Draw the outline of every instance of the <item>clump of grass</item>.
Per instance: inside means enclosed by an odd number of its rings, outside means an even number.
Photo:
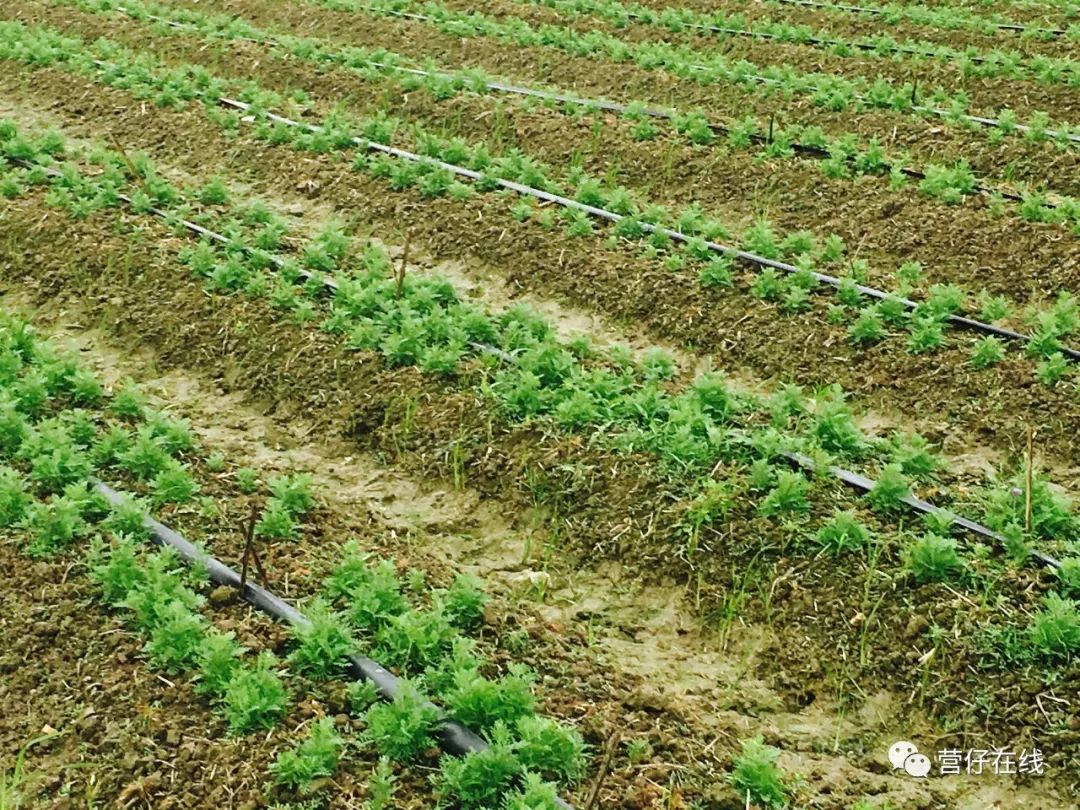
[[[905,553],[905,565],[919,583],[945,581],[955,576],[963,567],[957,548],[955,539],[932,533],[928,533],[909,545]]]
[[[270,769],[276,783],[297,790],[302,793],[309,792],[316,779],[332,776],[337,768],[344,741],[335,729],[333,718],[324,717],[313,724],[308,735],[293,749],[280,752]]]
[[[770,808],[783,808],[787,803],[789,790],[784,781],[782,773],[775,763],[779,753],[778,749],[764,744],[763,738],[757,737],[742,743],[742,751],[734,758],[732,771],[728,778],[740,797],[748,796],[753,803]]]

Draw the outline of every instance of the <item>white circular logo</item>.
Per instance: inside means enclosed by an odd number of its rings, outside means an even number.
[[[912,777],[921,778],[927,776],[931,769],[931,763],[929,758],[923,754],[916,752],[909,755],[905,760],[903,765],[906,772]]]

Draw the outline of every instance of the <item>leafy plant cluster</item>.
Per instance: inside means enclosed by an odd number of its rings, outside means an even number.
[[[106,602],[127,612],[132,625],[149,637],[145,648],[151,665],[170,673],[193,672],[199,692],[210,697],[227,722],[231,733],[240,734],[272,727],[284,716],[288,701],[288,693],[277,671],[278,663],[270,652],[262,652],[250,664],[243,661],[244,651],[235,640],[234,634],[215,631],[198,611],[203,598],[186,583],[176,553],[167,548],[141,559],[140,540],[122,534],[114,537],[111,544],[97,543],[91,550],[91,572]]]
[[[355,0],[311,0],[315,3],[371,15],[392,16],[405,12],[419,15],[441,30],[459,37],[487,36],[518,46],[555,48],[574,55],[618,63],[630,63],[647,70],[662,69],[677,76],[703,83],[728,83],[752,88],[756,92],[776,92],[809,96],[814,104],[836,112],[848,109],[889,109],[921,115],[936,115],[941,108],[947,121],[976,130],[985,126],[968,113],[969,101],[963,92],[950,93],[941,87],[924,90],[918,99],[912,82],[896,85],[880,77],[873,80],[818,73],[805,73],[791,66],[759,65],[743,60],[734,61],[719,52],[696,50],[683,45],[653,39],[632,42],[594,30],[582,34],[570,26],[532,25],[518,17],[495,17],[477,12],[459,12],[436,2],[415,3],[404,0],[381,0],[372,4]],[[1069,126],[1059,125],[1052,129],[1045,114],[1037,113],[1024,125],[1011,124],[989,130],[998,137],[1015,131],[1032,140],[1054,139],[1064,147],[1071,146]],[[1015,116],[1005,116],[1005,120],[1015,122]]]
[[[542,782],[575,783],[584,773],[584,745],[576,730],[535,714],[531,672],[515,664],[495,679],[482,674],[489,666],[475,651],[475,643],[462,632],[477,629],[486,599],[476,579],[459,574],[447,588],[430,588],[421,578],[408,575],[403,582],[392,561],[363,554],[354,542],[347,545],[341,561],[325,581],[325,598],[339,609],[331,615],[323,602],[324,623],[333,623],[336,634],[402,674],[398,694],[391,703],[375,703],[371,686],[359,685],[351,690],[354,709],[365,712],[367,739],[381,755],[397,761],[416,760],[434,746],[436,729],[447,719],[455,720],[490,739],[492,749],[460,759],[445,758],[436,781],[442,794],[464,807],[493,807],[498,800],[516,801],[514,787],[526,779],[522,794],[555,795],[555,785],[545,786]],[[326,662],[339,661],[344,645],[326,655]],[[414,606],[413,599],[422,599],[428,603]]]
[[[758,36],[781,42],[825,47],[836,56],[864,56],[868,54],[888,58],[910,55],[956,63],[964,75],[992,78],[1030,79],[1049,84],[1080,85],[1080,62],[1067,57],[1036,56],[1029,58],[1023,52],[994,49],[958,48],[926,40],[897,40],[888,33],[851,39],[824,29],[816,30],[811,26],[759,17],[749,20],[742,14],[727,14],[721,11],[703,13],[684,7],[666,7],[658,9],[639,3],[625,3],[618,0],[524,0],[529,3],[546,6],[570,17],[596,16],[622,26],[632,23],[653,25],[672,31],[704,31],[722,38],[734,36]]]
[[[648,227],[666,222],[690,237],[683,256],[669,255],[666,262],[681,269],[687,261],[706,262],[699,275],[705,284],[728,284],[731,279],[724,257],[707,248],[706,239],[724,237],[723,225],[706,220],[693,205],[672,221],[662,207],[641,205],[624,187],[607,188],[575,168],[568,178],[578,191],[572,192],[548,179],[548,169],[514,150],[496,159],[483,144],[472,148],[459,139],[439,139],[413,126],[419,150],[428,157],[466,165],[485,174],[477,187],[490,189],[495,180],[509,180],[574,195],[582,202],[603,205],[626,216],[613,227],[614,236],[647,238],[646,251],[668,250],[670,240],[661,233],[648,233]],[[796,312],[809,306],[809,292],[817,285],[811,269],[816,262],[827,264],[841,259],[843,243],[833,236],[817,247],[810,236],[800,232],[779,240],[766,220],[747,231],[742,246],[767,258],[789,258],[805,269],[787,279],[768,269],[760,272],[752,290],[762,298],[782,299],[786,308]],[[280,283],[273,284],[247,270],[236,256],[223,263],[214,263],[204,251],[196,271],[206,275],[211,289],[230,291],[254,284],[252,291],[268,294],[277,305],[292,309],[297,320],[304,321],[314,318],[313,305]],[[320,151],[354,147],[352,132],[376,129],[393,132],[399,124],[375,118],[366,124],[350,125],[331,117],[320,131],[309,132],[279,124],[262,124],[258,134],[275,142],[291,142],[298,148]],[[388,179],[392,186],[401,188],[420,183],[434,194],[448,193],[457,180],[434,164],[401,162],[382,155],[358,158],[356,165]],[[909,349],[916,353],[941,346],[948,314],[937,307],[931,295],[910,323]],[[851,328],[856,342],[872,342],[884,335],[883,318],[877,311],[863,314]],[[175,67],[167,69],[162,79],[140,65],[140,69],[118,70],[127,85],[134,81],[147,85],[147,91],[174,82]],[[262,92],[249,83],[237,93],[254,104],[256,111],[282,102],[278,95]],[[859,300],[855,279],[866,270],[852,263],[853,278],[846,279],[838,292],[842,302],[853,307]],[[1067,372],[1064,356],[1047,358],[1039,377],[1057,380]],[[433,353],[428,365],[434,370],[452,367],[456,353],[451,347]],[[93,47],[123,60],[137,59],[116,45],[99,39]],[[887,317],[899,318],[905,306],[899,298],[879,302]],[[315,273],[328,256],[317,254],[303,257],[316,271],[305,271],[286,264],[285,272]],[[246,256],[260,268],[273,263],[265,250],[255,247]],[[39,36],[14,23],[13,33],[36,42]],[[209,102],[216,102],[219,86],[210,82],[211,91],[202,97]],[[202,82],[190,80],[193,90],[208,84],[206,76]],[[277,529],[288,533],[286,522],[277,519]]]
[[[333,47],[318,39],[272,34],[234,18],[145,2],[128,4],[124,13],[139,19],[166,19],[182,28],[165,29],[177,33],[193,30],[209,37],[263,41],[302,59],[347,67],[361,76],[394,81],[407,93],[423,88],[439,101],[463,92],[478,93],[504,92],[501,83],[479,70],[444,71],[414,66],[411,61],[393,52],[349,46]],[[658,119],[694,144],[713,144],[720,133],[727,132],[727,144],[737,149],[760,145],[763,157],[784,158],[813,154],[829,156],[819,164],[827,175],[839,178],[872,174],[891,174],[895,187],[907,184],[902,168],[911,162],[904,154],[887,157],[876,139],[861,147],[855,133],[829,138],[817,126],[776,125],[749,117],[738,121],[712,121],[697,110],[675,115],[671,121],[643,116],[640,105],[629,105],[624,116],[635,122],[633,136],[647,141],[659,136]],[[918,186],[926,193],[952,203],[981,189],[965,164],[955,167],[928,166],[926,179]],[[1024,218],[1044,222],[1080,222],[1080,204],[1059,194],[1052,203],[1040,192],[1027,192],[1019,210]],[[571,99],[564,102],[544,98],[547,106],[565,105],[568,115],[597,106],[595,102],[556,90],[551,94]],[[375,140],[386,143],[400,123],[388,118],[384,124],[365,134]],[[89,11],[113,12],[112,0],[68,0]],[[442,192],[468,196],[471,188],[453,180],[443,184]],[[591,225],[576,213],[569,232],[591,233]],[[531,104],[535,98],[526,96],[524,104]],[[221,192],[213,200],[224,202]]]

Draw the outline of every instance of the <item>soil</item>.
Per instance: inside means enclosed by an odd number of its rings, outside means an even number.
[[[793,806],[840,810],[863,798],[896,808],[1075,807],[1080,740],[1072,699],[1080,690],[1076,664],[1002,667],[985,631],[1025,623],[1055,582],[1044,573],[973,556],[970,581],[920,586],[901,572],[907,528],[875,517],[837,484],[814,482],[812,512],[796,524],[769,520],[742,501],[701,535],[699,552],[688,558],[680,525],[688,484],[664,474],[648,455],[619,455],[584,437],[504,422],[477,390],[478,371],[442,381],[342,349],[336,337],[280,320],[265,302],[206,293],[176,260],[180,238],[155,221],[108,210],[74,222],[34,192],[0,207],[0,293],[4,308],[30,314],[41,330],[71,342],[110,385],[132,376],[145,384],[156,402],[191,420],[203,444],[228,454],[224,472],[196,464],[203,490],[221,505],[214,517],[192,508],[167,510],[162,519],[234,562],[242,546],[237,526],[252,506],[230,474],[239,466],[314,474],[319,500],[297,542],[266,549],[270,580],[289,599],[311,595],[347,537],[445,583],[461,567],[484,577],[494,597],[479,641],[498,669],[517,659],[537,670],[541,709],[580,728],[591,748],[589,774],[566,798],[583,805],[613,731],[621,735],[597,808],[744,808],[726,779],[741,741],[758,735],[779,748],[783,773],[799,776]],[[709,362],[728,367],[741,385],[757,389],[777,379],[846,386],[869,431],[919,428],[963,465],[948,483],[975,486],[989,468],[1015,464],[1028,424],[1039,425],[1039,458],[1067,488],[1078,489],[1080,453],[1071,431],[1080,413],[1074,391],[1034,384],[1032,362],[1015,353],[994,372],[971,371],[964,334],[932,356],[907,356],[898,337],[858,352],[824,318],[824,302],[798,317],[785,316],[737,288],[722,296],[627,249],[515,222],[503,200],[481,197],[464,204],[393,192],[337,157],[302,154],[222,132],[197,108],[169,112],[133,103],[129,95],[59,71],[17,68],[0,77],[0,113],[88,140],[114,138],[128,150],[142,150],[185,184],[221,175],[237,197],[265,197],[305,234],[338,217],[354,237],[380,240],[396,258],[410,231],[410,273],[439,272],[493,309],[526,299],[558,322],[561,332],[641,347],[661,341],[678,349],[684,370]],[[270,787],[266,766],[315,717],[326,713],[354,733],[362,730],[343,714],[341,688],[289,681],[296,697],[284,726],[267,736],[232,739],[185,678],[161,679],[145,664],[138,639],[97,603],[76,555],[35,563],[22,556],[12,532],[0,536],[0,575],[18,586],[0,589],[0,620],[16,642],[0,656],[0,774],[36,736],[59,732],[27,749],[24,787],[38,807],[261,807],[295,798]],[[612,146],[581,153],[588,164],[673,201],[717,159],[732,178],[732,207],[745,220],[764,199],[783,226],[800,217],[822,227],[848,228],[862,255],[901,257],[918,215],[936,223],[937,207],[913,195],[903,198],[911,216],[858,225],[850,184],[828,182],[791,164],[739,168],[737,157],[669,146],[678,169],[663,183],[648,176],[648,153],[613,126]],[[571,67],[584,86],[635,96],[648,74],[570,59],[534,51],[450,38],[397,20],[347,27],[344,16],[307,6],[214,0],[199,7],[239,9],[251,20],[424,53],[474,58],[540,77]],[[465,98],[442,104],[283,58],[154,34],[164,59],[201,61],[216,71],[312,91],[317,110],[339,97],[358,112],[372,107],[373,87],[385,102],[447,132],[481,136],[487,100]],[[1007,289],[1009,261],[1038,298],[1076,282],[1076,249],[1048,239],[1049,229],[994,225],[965,205],[945,232],[919,253],[941,259],[946,278],[971,279],[959,254],[1009,243],[1008,255],[978,280]],[[912,779],[890,772],[884,751],[900,737],[931,747],[1040,747],[1049,758],[1046,776]],[[587,141],[585,129],[551,112],[498,105],[508,140],[563,165],[571,155],[561,140]],[[880,540],[880,556],[815,554],[801,541],[836,507],[855,509]],[[27,1],[8,14],[146,45],[146,30],[135,24]],[[234,602],[215,600],[212,619],[252,648],[288,652],[286,631]],[[330,787],[330,807],[360,807],[372,765],[372,752],[358,745]],[[436,804],[425,774],[433,759],[400,772],[397,805],[408,810]],[[531,640],[524,654],[512,656],[501,640],[523,628]],[[721,88],[657,87],[652,92],[723,97]],[[1040,251],[1053,276],[1023,262],[1020,251]],[[1037,146],[1012,144],[1032,164],[1047,158]],[[717,184],[693,195],[719,204],[725,193]]]

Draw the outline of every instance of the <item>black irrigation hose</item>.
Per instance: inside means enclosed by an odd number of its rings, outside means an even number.
[[[360,8],[376,14],[439,24],[447,22],[432,16],[409,12],[360,6]],[[910,109],[915,112],[925,112],[944,119],[952,118],[954,113],[946,109],[918,104],[912,104]],[[959,117],[982,126],[1000,128],[1002,123],[997,119],[965,113],[960,113]],[[756,74],[742,73],[742,78],[766,85],[786,87],[783,81]],[[1052,139],[1063,138],[1071,142],[1080,144],[1080,135],[1056,130],[1044,130],[1045,136]],[[1010,127],[1017,131],[1026,133],[1031,131],[1031,127],[1023,124],[1015,124]],[[707,71],[712,70],[705,65],[687,65],[690,70]],[[869,105],[866,95],[853,94],[854,98]]]
[[[963,517],[949,510],[932,504],[913,495],[907,495],[899,500],[914,510],[926,514],[932,514],[946,518],[975,535],[991,540],[1004,547],[1007,542],[1005,536],[983,525]],[[860,474],[831,464],[828,471],[842,482],[854,488],[867,493],[873,490],[876,482]],[[802,454],[793,452],[783,452],[782,456],[796,466],[812,471],[818,466],[808,457]],[[1061,562],[1056,558],[1039,550],[1029,549],[1029,555],[1044,566],[1056,570],[1061,568]]]
[[[878,8],[819,2],[815,0],[773,0],[778,3],[816,8],[835,9],[856,13],[861,13],[879,15],[888,14],[890,10]],[[1067,35],[1068,31],[1064,29],[1029,26],[1015,23],[1003,23],[989,22],[993,27],[1002,30],[1025,32],[1031,32],[1056,36],[1062,36]]]
[[[625,216],[563,196],[515,182],[497,178],[486,178],[482,173],[433,158],[353,136],[352,141],[356,146],[414,162],[419,162],[438,167],[458,176],[477,181],[484,179],[510,191],[583,212],[593,217],[614,223],[620,222]],[[704,241],[705,246],[712,251],[740,261],[792,274],[803,272],[798,267],[716,242]],[[945,319],[952,324],[986,334],[1021,342],[1030,342],[1032,336],[951,313]],[[876,300],[895,299],[910,311],[917,308],[918,302],[857,283],[854,288],[862,295]],[[672,229],[646,222],[638,222],[644,232],[658,233],[680,243],[691,243],[694,238]],[[311,132],[321,132],[323,128],[310,124],[306,124],[269,112],[264,112],[265,117],[273,122]],[[841,286],[841,278],[814,271],[811,274],[815,281],[834,287]],[[218,100],[224,106],[247,112],[252,110],[251,104],[223,97]],[[1080,351],[1063,346],[1060,351],[1072,359],[1080,360]]]
[[[553,101],[623,114],[631,111],[631,107],[626,104],[531,88],[495,81],[484,80],[483,84],[489,90]],[[432,71],[371,60],[366,63],[375,69],[390,70],[415,76],[440,79],[451,82],[459,81],[460,77],[441,71]],[[194,26],[151,14],[136,16],[122,6],[115,9],[136,19],[146,18],[176,29],[199,30]],[[819,159],[831,158],[831,154],[827,148],[793,141],[790,145],[795,152]],[[1023,195],[1003,189],[977,184],[973,190],[989,196],[996,194],[1003,198],[1016,202],[1024,201]],[[674,121],[679,117],[676,111],[657,108],[644,107],[634,112],[653,118]],[[256,38],[241,36],[229,36],[228,40],[281,47],[280,43],[271,37]],[[919,169],[901,166],[895,166],[901,173],[909,178],[921,180],[926,178],[926,173]],[[712,133],[730,134],[732,130],[728,126],[708,120],[707,125]],[[768,145],[772,142],[769,136],[750,132],[749,139],[756,144]],[[1059,206],[1050,199],[1043,203],[1046,208],[1054,209]],[[892,169],[896,164],[885,163],[885,167]]]
[[[295,628],[303,629],[311,626],[310,620],[292,604],[263,587],[249,580],[241,584],[241,576],[226,564],[204,552],[178,533],[146,515],[143,522],[155,543],[172,548],[186,564],[204,566],[212,583],[234,588],[243,599],[265,613]],[[382,700],[393,701],[399,692],[399,679],[375,661],[363,655],[350,654],[348,672],[352,679],[372,682]],[[486,741],[463,725],[452,720],[444,720],[436,733],[442,748],[448,753],[459,756],[481,751],[489,747]],[[104,483],[96,481],[92,488],[112,505],[122,505],[125,501],[124,496]],[[572,806],[558,798],[560,808],[573,810]],[[433,703],[428,705],[442,713]]]

